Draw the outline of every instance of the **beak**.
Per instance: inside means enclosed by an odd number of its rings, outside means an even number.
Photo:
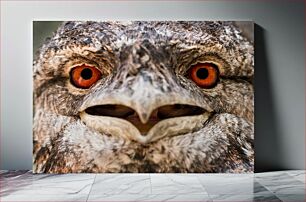
[[[170,91],[163,91],[154,84],[147,81],[142,77],[138,77],[129,88],[122,86],[116,89],[110,86],[106,87],[102,87],[97,91],[87,96],[85,101],[80,110],[80,116],[82,121],[90,127],[100,132],[117,136],[130,140],[136,141],[143,144],[146,144],[168,136],[180,135],[184,132],[192,131],[203,126],[204,122],[210,117],[212,110],[204,99],[200,96],[196,96],[178,85],[173,86]]]

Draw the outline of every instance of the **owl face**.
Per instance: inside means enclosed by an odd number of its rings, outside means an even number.
[[[252,172],[254,155],[253,148],[253,76],[254,72],[253,57],[253,46],[232,22],[153,22],[67,22],[62,25],[50,40],[45,43],[34,63],[34,172],[64,173],[69,172]]]

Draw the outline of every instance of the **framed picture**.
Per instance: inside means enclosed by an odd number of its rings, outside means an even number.
[[[33,72],[34,85],[33,168],[34,173],[126,172],[135,173],[217,173],[226,172],[241,173],[254,171],[254,55],[253,22],[215,21],[86,21],[50,22],[36,21],[34,25],[34,48],[36,52],[34,59]]]

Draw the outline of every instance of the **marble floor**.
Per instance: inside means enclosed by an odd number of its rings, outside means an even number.
[[[49,174],[32,174],[31,171],[0,171],[1,180],[0,183],[0,201],[58,201],[62,202],[77,201],[97,201],[95,202],[114,201],[175,201],[193,202],[202,201],[289,201],[296,202],[305,201],[305,170],[292,170],[290,171],[283,171],[249,174],[65,174],[61,175]]]

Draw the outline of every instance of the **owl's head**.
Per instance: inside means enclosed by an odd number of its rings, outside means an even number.
[[[115,162],[120,152],[128,156],[126,161],[117,162],[120,171],[131,171],[128,165],[139,171],[146,171],[140,167],[149,165],[142,165],[137,156],[142,155],[142,160],[160,165],[155,171],[160,172],[169,172],[178,171],[179,165],[172,171],[166,164],[179,158],[186,161],[180,171],[200,171],[204,164],[203,172],[212,168],[223,170],[216,167],[216,160],[226,159],[230,169],[250,170],[252,166],[253,114],[253,76],[254,72],[253,45],[233,22],[208,22],[190,21],[140,22],[64,22],[50,40],[44,44],[34,64],[34,94],[35,114],[39,114],[35,119],[34,141],[40,142],[39,147],[49,148],[48,159],[51,155],[54,148],[61,151],[73,151],[82,162],[75,164],[87,164],[91,160],[97,161],[101,157],[101,161]],[[96,170],[105,171],[114,171],[105,167],[105,163],[95,163]],[[49,125],[39,120],[47,115],[51,120]],[[96,159],[87,157],[90,150],[97,155]],[[45,130],[53,124],[56,129],[51,133]],[[102,157],[104,152],[113,157]],[[86,165],[77,168],[88,169]],[[194,167],[195,160],[200,163]],[[167,151],[168,155],[161,157]],[[45,138],[49,141],[39,140]]]

